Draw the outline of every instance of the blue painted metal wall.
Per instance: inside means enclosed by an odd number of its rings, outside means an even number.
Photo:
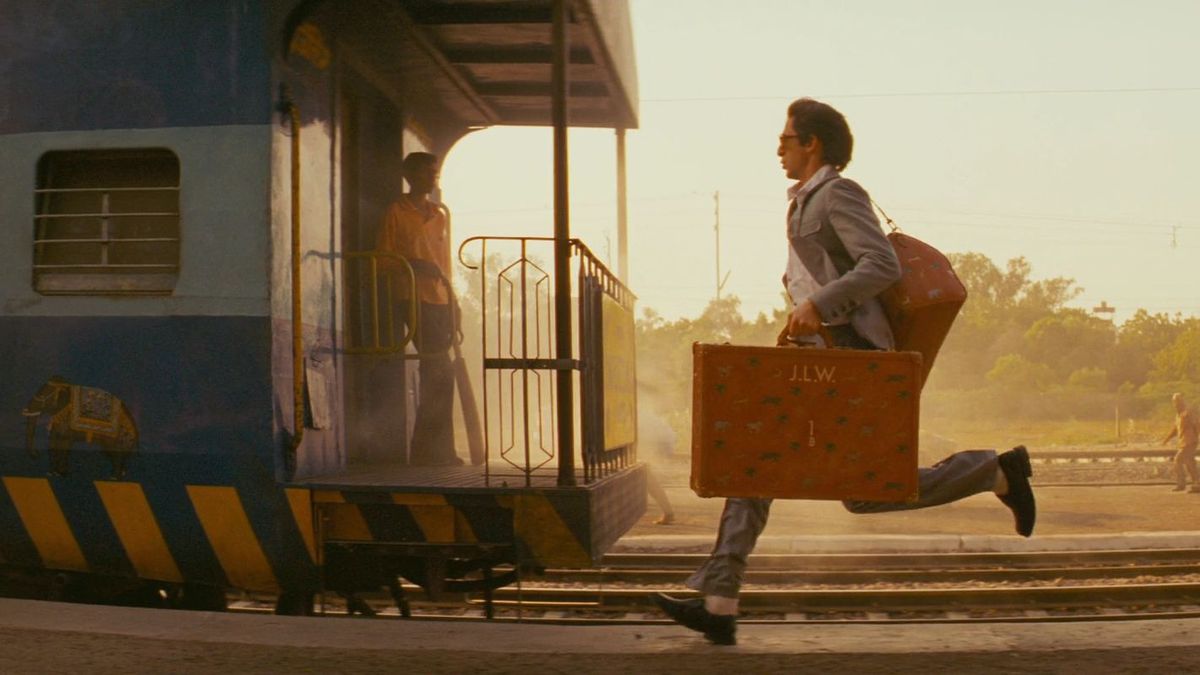
[[[253,0],[181,0],[150,2],[143,0],[105,0],[101,2],[6,2],[0,9],[0,134],[43,131],[267,123],[272,111],[267,51],[275,45],[267,37],[264,3]]]
[[[246,0],[3,3],[0,7],[0,218],[0,268],[0,413],[0,563],[108,574],[147,575],[136,566],[150,554],[138,550],[138,536],[159,539],[159,557],[176,565],[182,580],[253,588],[312,587],[315,583],[307,491],[285,490],[281,484],[280,391],[290,389],[274,369],[278,328],[272,322],[271,259],[288,253],[273,236],[272,205],[278,202],[279,178],[272,182],[272,125],[278,125],[271,66],[279,42],[268,25],[295,3]],[[179,285],[170,297],[41,296],[31,289],[34,166],[47,150],[167,146],[180,157],[182,254]],[[100,388],[119,399],[137,426],[139,444],[123,481],[113,481],[101,438],[79,437],[71,449],[66,475],[50,475],[48,417],[37,418],[36,457],[26,453],[22,410],[51,375],[75,385]],[[310,222],[317,260],[329,247],[329,220]],[[329,320],[315,328],[310,348],[329,343]],[[331,285],[328,273],[314,276],[316,288]],[[143,532],[121,532],[122,522]],[[327,178],[319,197],[328,201]]]
[[[71,450],[66,475],[50,475],[48,416],[38,417],[33,456],[26,452],[23,411],[51,373],[73,384],[101,387],[118,397],[138,427],[138,449],[129,459],[124,485],[136,484],[144,495],[167,547],[186,581],[236,585],[228,561],[217,560],[223,533],[206,531],[190,491],[195,486],[227,486],[234,503],[227,506],[244,513],[251,534],[235,546],[260,550],[275,583],[312,586],[316,578],[301,530],[310,523],[297,522],[275,478],[269,369],[269,324],[263,317],[0,317],[0,331],[9,345],[0,392],[0,485],[0,559],[10,564],[35,567],[51,563],[46,552],[34,544],[47,513],[20,513],[11,480],[41,479],[64,516],[68,533],[59,537],[42,534],[42,545],[61,546],[63,540],[78,542],[86,572],[133,575],[130,561],[138,557],[114,530],[115,507],[101,503],[100,484],[110,481],[112,469],[101,442],[76,441]]]
[[[102,388],[120,398],[138,425],[142,453],[195,453],[250,456],[271,464],[270,385],[268,366],[269,329],[265,318],[245,317],[0,317],[0,334],[6,337],[5,374],[0,392],[0,444],[6,453],[24,446],[24,427],[20,412],[48,378],[57,375],[71,383]]]

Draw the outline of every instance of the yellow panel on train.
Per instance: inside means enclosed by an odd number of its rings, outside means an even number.
[[[636,376],[634,338],[634,322],[632,312],[607,295],[601,295],[603,333],[604,433],[604,448],[611,449],[634,443],[636,424]]]

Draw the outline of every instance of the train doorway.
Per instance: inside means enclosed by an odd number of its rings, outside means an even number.
[[[345,356],[344,361],[347,459],[352,462],[405,463],[408,455],[414,405],[415,369],[405,358],[408,327],[397,313],[394,295],[404,285],[379,268],[379,258],[372,253],[387,206],[402,193],[400,165],[405,149],[401,109],[351,67],[342,67],[338,80],[338,118],[343,266]]]

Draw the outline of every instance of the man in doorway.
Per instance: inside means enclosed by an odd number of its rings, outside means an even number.
[[[398,291],[400,316],[407,316],[407,302],[419,302],[418,326],[414,342],[420,356],[418,400],[415,423],[410,445],[409,464],[432,466],[462,464],[455,451],[452,417],[453,413],[454,375],[449,352],[456,333],[456,321],[449,282],[450,256],[448,224],[445,212],[429,197],[438,187],[440,164],[437,156],[423,152],[412,152],[402,162],[402,174],[410,189],[390,205],[377,237],[376,250],[398,254],[406,259],[416,276],[415,300],[413,290],[401,287]],[[396,273],[403,268],[384,259],[380,267]]]
[[[1191,477],[1192,485],[1189,492],[1195,493],[1200,492],[1200,475],[1197,470],[1196,454],[1200,432],[1200,424],[1180,393],[1173,393],[1172,402],[1176,412],[1175,426],[1162,443],[1167,444],[1177,436],[1179,440],[1179,448],[1173,461],[1176,484],[1174,491],[1184,491],[1187,487],[1187,477]]]
[[[843,114],[828,105],[805,97],[790,104],[776,153],[788,178],[796,182],[788,191],[789,203],[787,218],[788,259],[784,280],[793,308],[777,343],[781,345],[810,340],[824,325],[837,346],[859,349],[893,349],[893,335],[877,296],[900,277],[900,265],[875,216],[867,193],[856,183],[839,175],[852,158],[853,138]],[[771,499],[727,498],[715,547],[706,561],[685,583],[705,596],[683,601],[658,593],[653,600],[676,622],[702,633],[714,644],[735,644],[739,592],[748,558],[767,522]],[[955,453],[932,467],[920,469],[918,498],[905,502],[843,502],[855,514],[923,508],[948,503],[982,492],[994,492],[1013,513],[1017,533],[1030,537],[1036,518],[1035,501],[1028,481],[1031,471],[1027,450],[1022,445],[1000,455],[992,450],[974,450]]]

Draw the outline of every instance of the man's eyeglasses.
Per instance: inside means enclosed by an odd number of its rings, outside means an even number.
[[[783,134],[779,136],[779,146],[785,145],[788,139],[798,139],[800,135],[796,134]]]

